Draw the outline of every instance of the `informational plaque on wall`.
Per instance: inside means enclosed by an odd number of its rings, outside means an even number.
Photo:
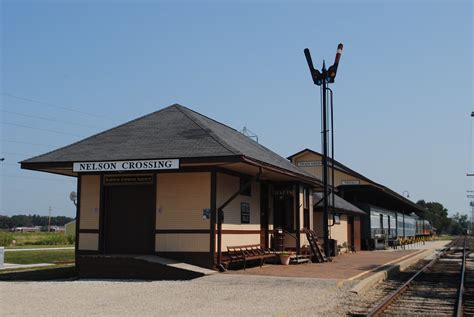
[[[210,218],[210,214],[211,212],[210,208],[204,208],[203,210],[202,219],[207,220],[211,219]]]
[[[104,186],[123,185],[146,185],[153,184],[153,176],[151,175],[106,175],[108,176],[104,176]]]

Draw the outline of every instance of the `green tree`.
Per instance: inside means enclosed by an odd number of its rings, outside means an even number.
[[[420,200],[416,203],[426,209],[425,218],[430,221],[436,229],[438,234],[447,233],[451,226],[451,221],[448,217],[448,211],[441,203],[437,202],[425,202],[424,200]]]
[[[452,216],[454,217],[449,218],[451,221],[449,233],[453,235],[458,235],[466,233],[469,228],[469,223],[468,216],[464,214],[460,215],[461,214],[457,213]]]

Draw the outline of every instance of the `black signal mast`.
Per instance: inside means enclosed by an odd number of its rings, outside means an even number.
[[[324,250],[327,256],[330,256],[329,235],[329,226],[328,222],[329,218],[328,205],[328,197],[329,193],[334,191],[334,174],[333,172],[332,184],[333,190],[329,191],[328,180],[328,128],[327,115],[328,111],[327,96],[327,92],[330,91],[332,96],[332,91],[327,87],[329,83],[334,83],[337,72],[339,61],[341,57],[343,49],[343,43],[338,44],[338,45],[334,64],[328,68],[327,70],[323,59],[323,65],[321,71],[314,68],[310,52],[308,48],[304,49],[304,52],[314,85],[321,86],[322,100],[321,108],[322,106],[322,153],[323,181],[324,192],[323,197],[323,224],[324,246]],[[334,139],[333,130],[333,121],[332,116],[333,112],[331,107],[331,123],[332,140]],[[332,163],[334,166],[334,143],[332,146]],[[333,211],[334,209],[334,194],[333,192]]]

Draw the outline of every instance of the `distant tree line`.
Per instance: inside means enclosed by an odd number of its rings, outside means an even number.
[[[455,213],[452,217],[448,217],[448,211],[441,203],[437,202],[425,202],[424,200],[420,200],[416,203],[426,209],[425,218],[430,221],[436,229],[438,234],[444,234],[459,235],[465,233],[469,228],[469,220],[467,215],[463,214]]]
[[[48,222],[49,216],[31,215],[22,215],[4,216],[0,215],[0,229],[9,229],[17,227],[25,227],[42,226],[40,227],[48,226]],[[51,218],[51,226],[63,226],[67,223],[73,220],[73,218],[64,216],[55,216]]]

